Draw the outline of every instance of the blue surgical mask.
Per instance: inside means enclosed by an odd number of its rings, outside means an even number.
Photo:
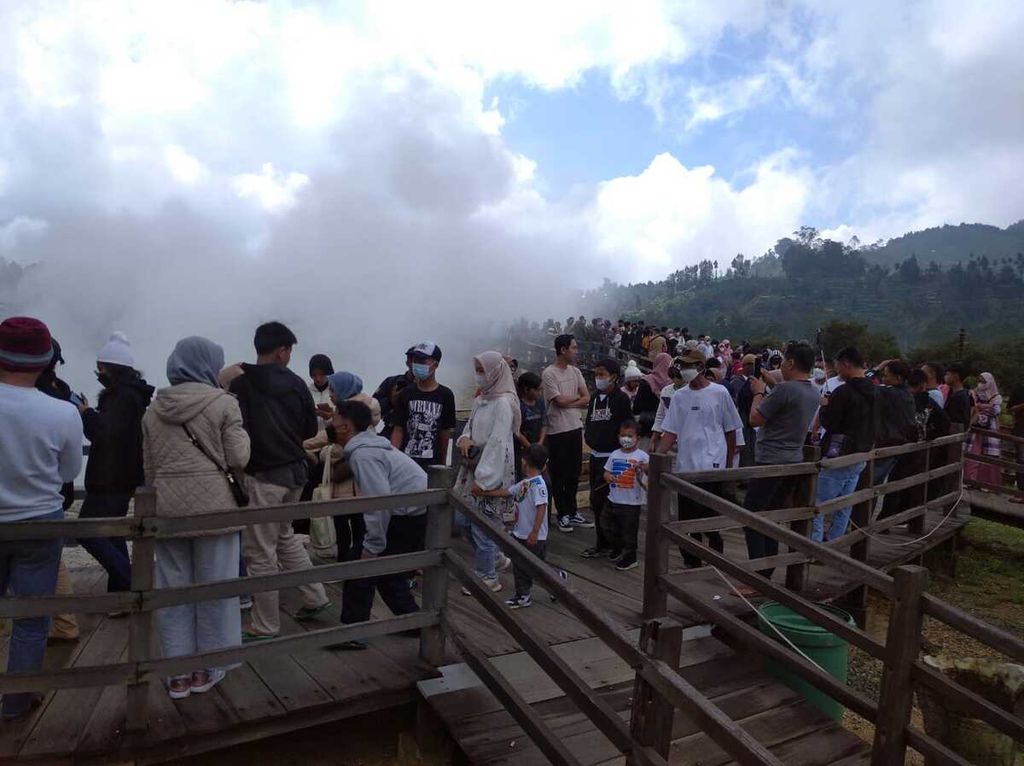
[[[429,364],[415,363],[412,366],[413,375],[420,381],[427,380],[431,375],[431,368]]]

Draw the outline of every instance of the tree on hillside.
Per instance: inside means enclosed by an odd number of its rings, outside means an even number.
[[[750,277],[751,265],[749,261],[747,261],[744,255],[741,253],[735,256],[731,262],[731,267],[735,276],[742,279]]]
[[[891,334],[870,331],[865,323],[834,320],[822,327],[821,338],[822,349],[827,357],[832,357],[842,349],[849,346],[855,347],[871,364],[899,356],[899,347]]]

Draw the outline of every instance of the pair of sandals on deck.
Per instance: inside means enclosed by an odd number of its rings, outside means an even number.
[[[188,697],[192,694],[201,694],[209,691],[217,684],[225,678],[226,672],[220,669],[197,671],[189,675],[180,675],[169,678],[166,684],[170,699],[183,699]]]

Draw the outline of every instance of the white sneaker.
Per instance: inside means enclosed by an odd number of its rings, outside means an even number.
[[[499,578],[496,574],[493,578],[485,577],[482,578],[483,583],[493,592],[497,592],[501,591],[503,587]]]
[[[205,683],[197,683],[198,673],[192,674],[192,683],[190,687],[191,693],[196,694],[204,693],[209,691],[217,684],[224,679],[226,674],[224,670],[220,669],[206,671],[207,679]]]
[[[507,571],[512,565],[512,559],[500,552],[496,553],[495,564],[496,571]]]

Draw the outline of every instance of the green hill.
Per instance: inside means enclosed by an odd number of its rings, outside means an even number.
[[[973,338],[1006,338],[1024,335],[1024,254],[1007,255],[1008,242],[1024,239],[1024,225],[1017,224],[1005,230],[977,225],[939,228],[907,235],[882,248],[858,248],[819,238],[816,231],[807,227],[780,241],[765,255],[751,262],[738,254],[722,274],[719,263],[707,260],[674,273],[658,282],[622,286],[609,281],[584,295],[581,308],[593,316],[626,317],[669,326],[685,326],[730,339],[810,338],[829,321],[862,322],[874,331],[887,334],[904,350],[954,337],[962,326]],[[987,241],[1004,241],[998,256],[957,249],[964,243]],[[930,261],[912,252],[919,245],[933,245],[934,257]],[[889,263],[901,247],[911,254]]]
[[[869,263],[894,266],[915,255],[921,264],[935,262],[942,266],[950,266],[959,261],[966,262],[972,254],[980,258],[984,256],[991,260],[1000,260],[1004,258],[1015,258],[1018,253],[1024,253],[1024,219],[1004,229],[989,225],[962,223],[956,226],[946,225],[906,234],[890,240],[885,245],[865,247],[861,251]]]

